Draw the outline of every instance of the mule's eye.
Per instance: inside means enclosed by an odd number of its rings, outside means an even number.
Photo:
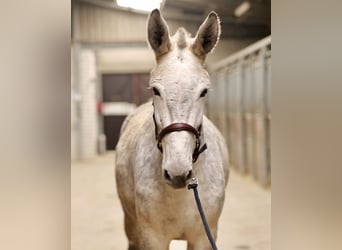
[[[154,95],[159,96],[160,96],[160,93],[158,89],[154,87],[152,89]]]
[[[208,89],[205,89],[201,92],[200,97],[204,97],[206,95],[208,91]]]

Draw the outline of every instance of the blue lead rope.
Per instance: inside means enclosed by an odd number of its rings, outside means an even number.
[[[193,189],[194,193],[194,195],[199,212],[205,229],[206,233],[211,245],[213,250],[218,250],[214,239],[212,235],[208,224],[204,213],[203,208],[201,204],[197,188],[198,184],[197,180],[196,178],[192,178],[191,183],[187,186],[189,190],[192,189]]]

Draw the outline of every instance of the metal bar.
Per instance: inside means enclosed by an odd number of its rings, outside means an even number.
[[[271,36],[269,36],[253,44],[238,52],[231,55],[225,59],[224,59],[211,67],[210,68],[211,71],[216,71],[232,63],[234,63],[240,59],[250,55],[251,54],[266,46],[271,44]]]

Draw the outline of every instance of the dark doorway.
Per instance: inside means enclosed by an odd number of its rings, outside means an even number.
[[[104,74],[102,77],[102,82],[103,86],[102,90],[103,102],[106,103],[113,103],[124,102],[134,104],[137,106],[147,101],[151,97],[151,93],[148,89],[149,77],[149,73],[140,73],[136,74]],[[106,136],[106,146],[107,150],[114,150],[118,140],[121,126],[127,114],[110,114],[108,115],[104,115],[104,132]]]

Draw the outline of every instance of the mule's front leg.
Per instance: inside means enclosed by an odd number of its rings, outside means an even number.
[[[138,235],[139,250],[168,250],[169,242],[169,241],[165,239],[164,235],[162,234],[160,230],[157,230],[149,226],[148,223],[141,223],[139,226],[139,237]]]
[[[212,250],[212,248],[207,236],[203,231],[198,231],[197,233],[197,237],[194,238],[190,240],[188,240],[187,250]],[[217,230],[216,228],[211,230],[214,240],[216,241]],[[204,230],[204,228],[202,229]]]

